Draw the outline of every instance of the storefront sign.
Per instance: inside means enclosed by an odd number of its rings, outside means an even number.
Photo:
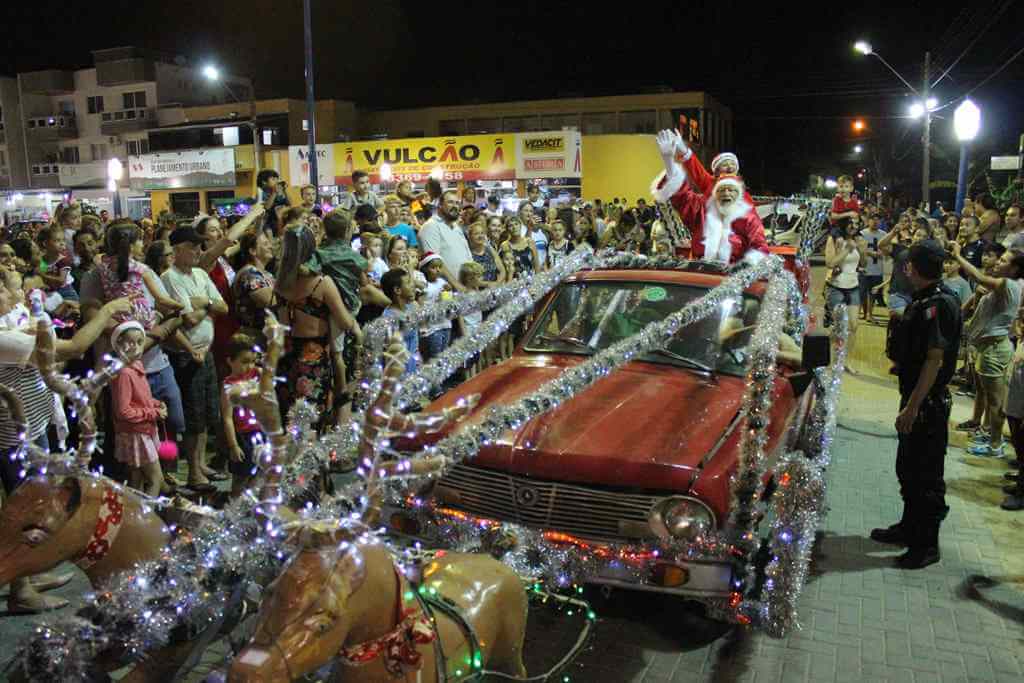
[[[516,178],[578,178],[582,176],[582,146],[580,133],[573,131],[551,131],[545,132],[516,134],[516,157],[517,161]]]
[[[232,187],[236,186],[235,163],[234,149],[226,148],[150,154],[129,157],[129,175],[131,188],[137,190]]]
[[[59,168],[59,181],[61,186],[66,188],[87,187],[105,187],[107,183],[107,163],[103,161],[76,164],[60,163]]]
[[[291,183],[296,186],[308,184],[310,180],[309,146],[294,145],[289,147],[289,167]],[[315,150],[317,157],[317,184],[321,186],[335,185],[334,145],[316,145]]]
[[[354,169],[369,172],[371,182],[410,180],[414,182],[425,182],[430,176],[446,182],[465,180],[511,180],[515,178],[515,135],[467,135],[454,138],[428,138],[342,143],[336,145],[338,156],[336,163],[337,183],[348,185]]]

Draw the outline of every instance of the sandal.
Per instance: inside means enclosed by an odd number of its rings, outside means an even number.
[[[17,599],[12,596],[8,598],[8,614],[13,615],[32,615],[61,609],[69,606],[70,602],[65,599],[52,596],[39,595],[29,602],[23,602]]]
[[[29,577],[29,583],[35,591],[42,592],[57,589],[67,584],[72,580],[74,575],[71,572],[62,574],[42,573]]]

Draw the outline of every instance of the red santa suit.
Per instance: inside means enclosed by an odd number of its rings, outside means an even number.
[[[737,169],[739,168],[738,158],[732,152],[724,152],[717,155],[711,160],[711,173],[707,171],[697,155],[693,154],[692,150],[688,146],[682,156],[682,163],[690,183],[700,194],[710,197],[717,178],[713,174],[722,162],[731,160]],[[743,198],[750,206],[757,206],[749,192],[744,187]]]
[[[708,195],[697,193],[688,181],[686,171],[677,163],[673,163],[672,174],[661,173],[652,186],[652,193],[656,202],[670,202],[691,232],[691,258],[735,263],[741,260],[754,264],[769,253],[763,225],[752,204],[744,198],[736,201],[724,216],[713,194],[723,184],[731,184],[743,193],[743,184],[737,175],[724,175],[717,180]]]

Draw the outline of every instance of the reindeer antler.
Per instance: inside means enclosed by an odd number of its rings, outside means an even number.
[[[359,448],[359,460],[362,468],[368,468],[366,502],[361,516],[368,526],[374,526],[379,519],[383,501],[382,481],[390,477],[441,473],[447,465],[446,457],[442,456],[381,462],[381,451],[378,440],[381,436],[401,434],[410,438],[415,438],[440,429],[461,419],[471,411],[479,401],[479,395],[474,395],[462,400],[454,407],[439,413],[415,415],[406,415],[395,412],[393,402],[398,380],[404,372],[408,354],[398,334],[392,336],[389,345],[384,354],[386,361],[381,389],[366,411]]]
[[[79,422],[79,446],[76,453],[77,465],[87,470],[96,447],[98,430],[96,422],[94,406],[102,389],[111,382],[114,377],[122,368],[123,364],[119,359],[107,358],[105,367],[97,372],[91,373],[83,380],[73,381],[66,375],[57,373],[55,355],[56,347],[52,324],[48,318],[44,316],[37,321],[35,363],[46,386],[60,396],[70,400]]]
[[[264,483],[260,494],[263,499],[275,499],[279,492],[279,483],[288,452],[288,438],[283,428],[279,405],[275,389],[275,376],[278,362],[284,346],[285,335],[288,328],[280,323],[272,313],[267,312],[264,331],[267,342],[267,350],[262,370],[258,379],[232,385],[225,390],[230,403],[242,406],[252,411],[265,434],[271,439],[271,453],[269,463],[264,463]]]

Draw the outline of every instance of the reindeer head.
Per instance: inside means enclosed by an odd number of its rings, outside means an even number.
[[[345,529],[324,529],[302,526],[296,535],[301,547],[282,574],[268,587],[268,595],[262,602],[257,628],[250,644],[234,659],[229,674],[229,682],[290,681],[316,670],[332,660],[340,651],[352,626],[352,618],[347,612],[348,599],[362,584],[367,577],[362,554],[353,541],[353,535]]]
[[[80,545],[67,538],[55,539],[72,518],[80,506],[82,493],[78,480],[72,477],[56,480],[46,477],[33,477],[23,482],[7,500],[0,512],[0,587],[16,579],[49,570],[82,549],[88,540],[87,535]]]

